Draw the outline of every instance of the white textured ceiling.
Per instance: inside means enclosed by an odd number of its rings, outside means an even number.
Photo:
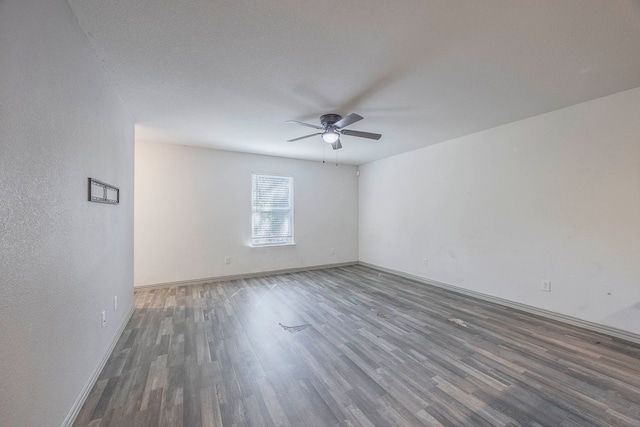
[[[320,160],[324,155],[331,161],[360,164],[632,88],[640,86],[640,0],[424,1],[336,0],[193,0],[173,1],[139,0],[67,0],[125,103],[136,121],[138,139],[297,158]],[[384,134],[380,141],[342,136],[343,149],[333,152],[319,136],[287,144],[285,140],[312,133],[313,129],[284,123],[288,118],[317,124],[319,116],[330,111],[344,115],[355,111],[366,118],[348,128]]]

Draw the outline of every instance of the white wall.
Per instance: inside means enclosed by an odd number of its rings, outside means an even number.
[[[0,426],[55,426],[61,424],[104,357],[133,305],[133,196],[133,124],[64,0],[2,0],[0,8],[0,290]],[[118,207],[87,202],[87,179],[90,175],[120,187],[122,200]],[[107,310],[107,325],[101,329],[100,310]],[[119,310],[113,311],[113,298],[119,296]]]
[[[640,88],[631,90],[361,166],[360,182],[360,260],[444,283],[640,334],[640,120]],[[540,292],[539,286],[542,279],[552,280],[552,293]],[[426,256],[429,265],[425,267],[422,262]]]
[[[350,166],[219,151],[207,149],[136,141],[135,178],[136,186],[134,280],[136,286],[277,270],[358,261],[358,184],[355,166]],[[251,176],[253,172],[289,175],[294,177],[295,246],[253,248],[249,246],[251,234]],[[232,262],[226,266],[223,262],[225,256],[229,256]]]

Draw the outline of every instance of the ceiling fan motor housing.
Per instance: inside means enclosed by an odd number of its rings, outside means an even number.
[[[330,113],[331,114],[325,114],[320,117],[320,121],[321,123],[325,128],[330,126],[342,119],[342,116],[338,114],[334,114]]]

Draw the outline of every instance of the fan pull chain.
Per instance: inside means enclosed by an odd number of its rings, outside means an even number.
[[[322,148],[323,154],[322,152],[323,156],[323,165],[325,162],[325,145],[326,144],[322,143],[322,146],[323,150]]]

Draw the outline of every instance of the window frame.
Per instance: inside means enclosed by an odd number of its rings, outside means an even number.
[[[291,246],[295,246],[294,211],[294,177],[290,175],[256,172],[251,173],[251,233],[250,246],[256,248]],[[256,177],[261,177],[287,178],[289,182],[289,191],[288,208],[260,208],[255,205],[256,197],[255,193],[257,184]],[[286,241],[276,242],[270,242],[258,241],[261,239],[277,239],[277,237],[268,237],[258,238],[254,236],[254,216],[262,212],[271,212],[274,211],[284,211],[288,212],[288,218],[290,231],[290,235]]]

